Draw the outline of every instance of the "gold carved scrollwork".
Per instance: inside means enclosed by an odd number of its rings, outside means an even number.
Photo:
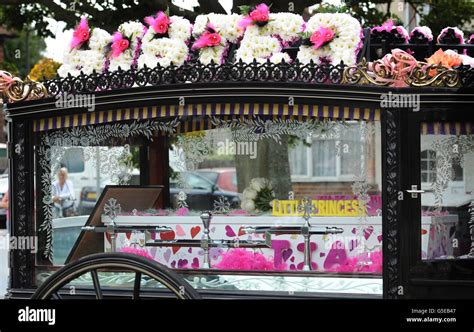
[[[434,65],[419,61],[403,68],[404,71],[398,72],[393,70],[394,67],[382,60],[377,60],[371,63],[367,63],[365,57],[358,65],[348,67],[344,70],[342,83],[349,84],[371,84],[379,86],[393,86],[426,87],[430,86],[435,87],[448,87],[452,88],[461,86],[461,79],[457,70],[447,68],[441,65]]]
[[[46,88],[42,83],[34,81],[27,77],[24,81],[17,77],[15,77],[8,72],[4,71],[0,71],[0,92],[1,100],[11,103],[28,100],[40,99],[48,96]]]

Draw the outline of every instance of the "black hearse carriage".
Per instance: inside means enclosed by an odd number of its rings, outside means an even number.
[[[105,298],[112,297],[247,298],[292,297],[472,298],[474,294],[473,225],[473,119],[473,70],[440,68],[434,75],[416,69],[408,78],[410,87],[402,88],[387,87],[387,71],[370,72],[366,60],[374,60],[375,49],[383,49],[383,55],[395,47],[421,49],[428,54],[439,48],[467,48],[471,45],[409,45],[386,42],[370,45],[368,38],[357,67],[290,63],[231,63],[203,65],[191,62],[181,67],[170,66],[67,77],[41,83],[17,80],[5,94],[9,136],[11,219],[10,232],[13,237],[37,237],[37,251],[11,250],[10,298]],[[92,202],[92,211],[58,219],[57,204],[52,201],[51,186],[60,167],[66,167],[74,183],[78,209]],[[251,183],[263,188],[271,181],[275,195],[270,212],[264,214],[243,212]],[[273,266],[233,268],[218,261],[237,247],[274,259]],[[93,109],[59,102],[60,94],[94,97]],[[237,153],[241,142],[255,142],[258,154],[252,158],[250,147]],[[383,272],[375,267],[374,253],[383,254]],[[395,98],[401,95],[418,97],[408,106]],[[159,262],[133,254],[145,250]],[[364,242],[358,257],[352,253],[359,241]],[[218,182],[229,168],[231,180]],[[86,177],[95,177],[92,183],[79,184]],[[92,175],[85,173],[85,168],[94,169]]]

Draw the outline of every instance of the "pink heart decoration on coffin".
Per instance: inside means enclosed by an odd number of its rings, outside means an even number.
[[[171,255],[171,251],[172,250],[168,249],[164,252],[163,257],[167,263],[169,262]]]
[[[314,272],[315,269],[316,271],[318,267],[317,263],[313,262],[311,262],[311,267]],[[297,270],[302,270],[304,265],[304,262],[302,262],[297,265]]]
[[[226,236],[229,237],[236,237],[236,233],[235,232],[229,225],[226,225],[225,228],[226,232]]]
[[[125,233],[128,240],[130,240],[130,239],[132,235],[132,233],[131,232],[127,232]]]
[[[282,253],[282,257],[284,261],[286,261],[290,258],[293,253],[293,251],[290,247],[290,249],[284,250]]]
[[[151,247],[151,249],[149,251],[150,255],[155,259],[156,254],[157,250],[157,247]]]
[[[320,254],[320,257],[324,257],[326,254],[324,252],[320,252],[319,256]]]
[[[378,235],[377,238],[377,239],[379,243],[382,242],[382,235]]]
[[[181,236],[185,236],[185,232],[181,225],[177,225],[176,228],[176,235]]]
[[[356,228],[353,228],[352,231],[353,234],[356,234]]]
[[[178,262],[178,268],[187,268],[188,262],[188,260],[186,259],[179,259]]]
[[[198,235],[201,230],[201,227],[199,226],[194,226],[193,228],[192,226],[190,233],[191,231],[191,238],[193,239]]]
[[[199,260],[196,256],[193,260],[191,267],[196,269],[199,268]]]
[[[190,248],[192,247],[188,248],[188,253],[190,253],[191,255],[192,251],[192,248]]]
[[[368,239],[372,234],[374,230],[374,227],[371,225],[369,226],[363,230],[363,234],[365,239],[368,240]]]
[[[312,242],[310,242],[310,246],[311,252],[315,251],[317,250],[317,246],[316,243]],[[297,246],[297,250],[300,252],[304,252],[304,243],[299,243]]]
[[[291,262],[294,262],[295,261],[295,257],[293,255],[290,259]]]

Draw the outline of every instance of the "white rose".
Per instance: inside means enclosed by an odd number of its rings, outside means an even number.
[[[251,212],[255,210],[255,205],[254,201],[250,200],[243,200],[241,203],[241,208],[246,211]]]
[[[257,191],[253,189],[249,188],[245,188],[247,189],[244,189],[243,194],[242,192],[243,198],[244,200],[249,199],[253,200],[254,199],[257,197]]]

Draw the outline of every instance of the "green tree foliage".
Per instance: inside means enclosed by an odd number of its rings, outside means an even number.
[[[0,64],[0,68],[11,72],[15,74],[19,74],[20,77],[26,77],[29,73],[32,67],[42,58],[42,54],[46,47],[46,45],[43,38],[39,36],[33,31],[28,31],[25,29],[17,33],[17,37],[11,39],[7,39],[4,44],[5,60],[3,64]]]

